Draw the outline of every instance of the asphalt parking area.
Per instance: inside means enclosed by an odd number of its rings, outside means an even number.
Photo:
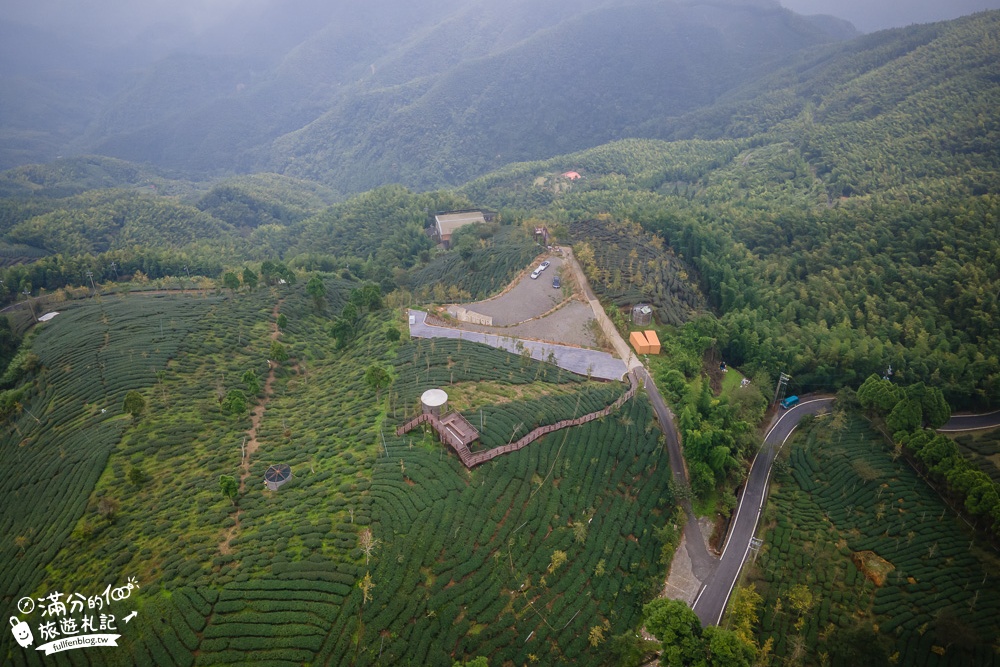
[[[540,265],[541,259],[531,265],[522,275],[515,285],[499,296],[487,300],[469,304],[463,304],[467,309],[481,314],[491,316],[495,327],[508,327],[540,316],[548,312],[565,300],[567,296],[561,288],[553,288],[552,284],[553,278],[559,275],[565,261],[558,255],[543,257],[551,263],[546,270],[542,271],[537,279],[532,279],[529,274]]]

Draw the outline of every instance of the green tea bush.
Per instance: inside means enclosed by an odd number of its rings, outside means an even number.
[[[859,420],[852,420],[845,431],[832,439],[820,423],[791,444],[791,471],[774,475],[777,486],[770,499],[779,507],[775,524],[768,532],[767,545],[761,557],[763,583],[757,588],[765,593],[759,640],[774,637],[777,656],[792,650],[789,637],[802,636],[810,656],[829,650],[822,633],[827,621],[849,628],[860,622],[875,622],[890,656],[897,653],[899,664],[927,665],[939,664],[931,646],[945,647],[945,664],[968,665],[993,664],[993,658],[981,663],[976,656],[984,655],[983,639],[999,631],[997,616],[986,611],[1000,606],[1000,591],[983,583],[989,579],[988,568],[973,539],[942,503],[902,460],[893,461],[886,445]],[[875,586],[851,560],[852,553],[871,550],[893,566],[881,587]],[[800,632],[794,626],[797,616],[789,607],[788,591],[797,582],[806,582],[816,601]],[[780,612],[774,608],[779,597],[783,603]],[[841,539],[847,547],[834,546]],[[872,470],[879,476],[871,481]]]

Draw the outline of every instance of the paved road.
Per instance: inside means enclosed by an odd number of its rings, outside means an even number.
[[[426,323],[427,312],[410,309],[408,314],[414,318],[414,323],[409,326],[411,336],[421,338],[447,338],[468,340],[482,343],[517,354],[519,341],[525,350],[529,350],[532,358],[542,361],[547,361],[551,352],[554,356],[557,366],[582,375],[589,375],[594,378],[610,380],[622,380],[627,370],[625,362],[607,353],[594,350],[528,340],[521,340],[511,337],[431,325]]]
[[[827,411],[833,403],[833,398],[817,398],[804,401],[795,407],[783,413],[766,435],[762,447],[753,461],[746,485],[722,556],[715,571],[708,579],[695,601],[693,608],[704,626],[718,624],[747,555],[761,512],[770,476],[771,466],[776,454],[803,417],[808,414],[816,414]]]
[[[971,415],[953,415],[951,419],[941,428],[937,430],[944,433],[981,430],[1000,427],[1000,411],[995,411],[991,413]]]
[[[643,384],[666,439],[672,475],[677,486],[686,488],[689,484],[679,436],[671,411],[666,405],[654,382],[644,367],[639,367],[634,371]],[[709,552],[698,528],[698,519],[688,498],[679,501],[687,517],[686,538],[684,542],[691,564],[692,572],[698,580],[705,581],[717,567],[718,559]]]
[[[567,264],[574,275],[592,309],[594,316],[608,340],[620,358],[626,361],[629,371],[643,368],[642,364],[626,342],[618,332],[593,292],[580,265],[575,258],[571,248],[564,248],[564,252],[567,259]],[[652,384],[651,378],[647,375],[648,384]]]

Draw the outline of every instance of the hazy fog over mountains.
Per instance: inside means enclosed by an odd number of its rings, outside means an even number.
[[[247,24],[257,22],[259,27],[290,37],[297,33],[303,34],[351,6],[361,7],[369,3],[333,2],[318,2],[314,0],[294,0],[279,3],[272,0],[148,0],[138,3],[121,0],[15,0],[4,8],[5,21],[38,27],[66,36],[73,36],[85,42],[96,40],[115,47],[139,39],[169,43],[171,38],[179,40],[171,46],[189,46],[193,36],[219,36]],[[863,0],[780,0],[781,5],[803,15],[826,14],[850,21],[860,30],[865,32],[917,23],[951,19],[977,11],[1000,8],[1000,0],[888,0],[880,3]],[[432,14],[442,6],[460,7],[462,3],[426,2],[397,4],[418,4],[420,10]],[[391,13],[398,9],[389,2],[381,10]],[[756,4],[773,4],[775,0],[764,0]]]
[[[606,0],[506,2],[431,0],[417,4],[390,0],[326,3],[309,0],[229,0],[133,3],[43,1],[12,6],[0,22],[0,169],[90,152],[156,166],[196,178],[268,170],[325,182],[341,192],[359,191],[392,181],[418,188],[457,184],[510,162],[545,158],[626,137],[672,138],[670,119],[691,113],[791,62],[792,56],[857,36],[847,17],[863,27],[884,25],[889,15],[902,25],[933,14],[922,0],[884,4],[865,13],[861,3],[785,0],[786,10],[775,0],[686,0],[682,2]],[[954,14],[1000,0],[964,0],[947,4]]]
[[[952,19],[975,12],[1000,8],[1000,0],[888,0],[876,2],[869,0],[780,0],[783,6],[802,14],[828,14],[850,21],[861,31],[868,32],[918,23],[924,23]]]

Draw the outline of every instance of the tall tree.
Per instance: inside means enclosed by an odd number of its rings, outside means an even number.
[[[312,298],[314,307],[317,312],[322,311],[325,302],[326,290],[325,286],[322,280],[319,276],[315,275],[311,277],[306,286],[306,293]]]
[[[235,291],[239,289],[240,285],[239,278],[235,272],[229,271],[224,274],[223,279],[223,286],[231,291],[231,295],[235,294]]]
[[[284,345],[277,341],[272,341],[269,351],[270,359],[280,363],[288,360],[289,356]]]
[[[254,396],[259,393],[261,387],[259,379],[254,369],[247,369],[242,376],[241,380],[245,384],[250,395]]]
[[[684,667],[705,661],[705,648],[702,639],[702,630],[700,621],[693,611],[682,601],[665,598],[659,598],[643,606],[643,617],[646,629],[662,643],[661,663],[671,667]]]
[[[139,418],[146,408],[146,401],[140,392],[134,390],[127,392],[123,402],[123,410],[135,419]]]
[[[388,370],[383,366],[374,362],[366,370],[364,378],[366,383],[380,394],[380,390],[391,383],[392,378]]]
[[[241,415],[247,411],[248,407],[248,401],[244,392],[239,389],[231,389],[222,400],[221,404],[224,411],[230,414],[237,415]]]
[[[244,267],[242,274],[242,282],[251,292],[255,290],[258,284],[259,280],[258,274],[248,267]]]
[[[235,507],[236,502],[236,497],[240,486],[233,476],[227,475],[220,475],[219,483],[220,489],[225,497],[229,498]]]
[[[335,344],[338,349],[343,349],[354,338],[354,326],[349,320],[342,316],[334,320],[330,330],[330,336],[335,339]]]

